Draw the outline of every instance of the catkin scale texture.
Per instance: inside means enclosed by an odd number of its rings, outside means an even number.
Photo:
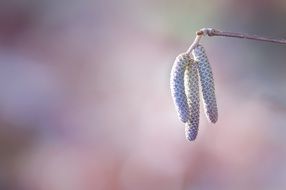
[[[171,93],[175,106],[177,112],[180,119],[183,123],[185,123],[189,120],[190,116],[190,113],[189,109],[187,99],[185,92],[184,77],[184,72],[185,74],[186,67],[190,62],[190,57],[186,53],[182,53],[176,57],[175,61],[171,70],[170,85],[171,89]]]
[[[199,87],[198,66],[197,62],[195,62],[192,58],[190,62],[186,67],[184,80],[185,82],[185,92],[187,97],[188,105],[189,105],[190,117],[185,127],[185,134],[187,139],[191,141],[195,140],[198,133],[199,124],[200,110],[200,106]]]
[[[196,138],[198,134],[198,129],[199,131],[198,125],[194,125],[194,124],[190,122],[192,121],[189,121],[184,125],[186,125],[185,128],[185,133],[186,139],[188,139],[190,141],[194,141]]]
[[[205,50],[202,45],[201,46],[200,44],[196,46],[192,52],[193,55],[196,62],[197,60],[198,64],[198,70],[202,92],[204,105],[205,113],[209,121],[215,124],[218,118],[218,112],[216,99],[215,94],[215,89],[213,75],[212,70],[207,57]]]

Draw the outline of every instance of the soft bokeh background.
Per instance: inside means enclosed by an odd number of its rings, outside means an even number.
[[[203,27],[212,27],[228,31],[245,32],[279,38],[286,38],[286,1],[252,0],[217,0],[211,1],[193,0],[189,1],[161,0],[83,0],[79,1],[63,0],[1,0],[0,6],[0,190],[160,190],[283,189],[286,185],[286,55],[286,46],[261,42],[216,37],[203,39],[202,44],[206,47],[216,80],[217,99],[219,107],[219,122],[215,125],[209,124],[203,116],[197,141],[190,143],[185,139],[183,125],[178,120],[170,94],[169,83],[169,73],[175,57],[188,48],[194,38],[195,31]]]

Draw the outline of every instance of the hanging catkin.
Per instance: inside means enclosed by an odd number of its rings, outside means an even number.
[[[190,116],[190,113],[186,95],[185,93],[184,76],[185,71],[186,67],[190,62],[191,59],[190,56],[185,53],[179,54],[176,58],[171,71],[170,84],[172,97],[175,105],[176,110],[180,119],[183,123],[185,123],[189,120]]]
[[[201,46],[200,44],[196,46],[192,52],[193,55],[196,62],[197,60],[198,64],[198,69],[203,98],[205,113],[207,117],[210,122],[214,123],[217,121],[218,117],[217,103],[216,102],[215,91],[213,75],[212,70],[207,57],[205,50],[202,45]]]
[[[185,90],[189,107],[190,115],[190,117],[185,127],[185,134],[187,139],[191,141],[195,140],[198,133],[199,122],[200,112],[199,88],[198,69],[198,64],[192,58],[189,63],[186,67],[185,75],[184,79],[185,83]]]

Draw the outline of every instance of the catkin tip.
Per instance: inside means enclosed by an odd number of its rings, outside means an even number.
[[[210,118],[210,121],[214,124],[217,122],[218,118],[219,117],[213,117],[215,118]]]
[[[190,141],[194,141],[196,138],[198,134],[199,128],[199,123],[197,119],[196,121],[196,117],[195,119],[191,121],[190,119],[185,125],[185,133],[186,139]]]
[[[198,134],[198,128],[197,128],[186,126],[185,129],[185,136],[188,141],[194,141],[196,138]]]

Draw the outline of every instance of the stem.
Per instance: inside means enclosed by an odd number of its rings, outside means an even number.
[[[256,35],[252,35],[240,33],[230,32],[221,31],[211,28],[204,28],[197,32],[197,35],[201,36],[202,35],[207,35],[211,37],[212,36],[219,36],[228,37],[239,38],[252,40],[268,42],[276,43],[281,44],[286,44],[286,40],[284,39],[274,39],[270,38],[262,37]]]
[[[201,38],[202,38],[202,34],[198,34],[198,32],[194,41],[191,45],[186,52],[187,54],[191,55],[192,50],[194,49],[196,45],[198,45]]]

